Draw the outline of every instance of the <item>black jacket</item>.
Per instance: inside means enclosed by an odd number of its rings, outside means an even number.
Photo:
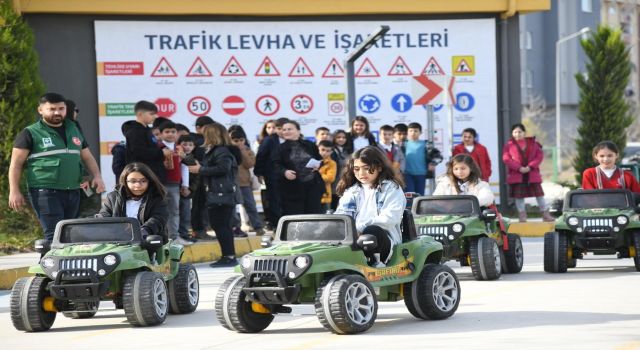
[[[163,184],[166,179],[166,173],[163,162],[164,158],[162,150],[158,147],[156,138],[153,135],[151,128],[145,126],[134,120],[125,122],[122,126],[122,131],[126,139],[126,160],[127,164],[134,162],[140,162],[150,167],[153,171]]]
[[[166,200],[160,197],[154,190],[150,189],[147,193],[141,200],[142,202],[138,214],[138,219],[141,225],[141,229],[145,230],[150,235],[161,235],[166,243],[168,239],[168,234],[166,226],[168,214],[168,210]],[[117,190],[110,192],[96,217],[126,217],[126,197],[123,187]]]
[[[238,163],[230,147],[226,146],[216,146],[207,151],[204,156],[199,173],[199,176],[204,187],[207,191],[220,188],[229,189],[235,187],[237,190],[236,178]]]
[[[273,166],[272,161],[274,154],[277,150],[280,144],[279,138],[277,134],[274,134],[264,138],[258,149],[256,156],[256,159],[254,167],[254,174],[257,176],[262,176],[271,180],[279,178]]]
[[[344,152],[349,155],[350,155],[355,152],[354,151],[354,138],[355,138],[351,132],[347,132],[349,133],[346,133],[346,142],[344,146]],[[374,135],[370,133],[367,137],[370,146],[371,145],[377,145],[377,142]]]
[[[303,139],[295,141],[288,140],[279,145],[272,158],[274,170],[278,177],[281,190],[283,197],[298,197],[304,194],[306,188],[304,184],[308,184],[312,182],[321,184],[323,189],[324,183],[318,171],[314,171],[312,180],[303,183],[300,179],[300,175],[299,171],[295,180],[288,180],[284,175],[286,170],[295,170],[299,168],[291,158],[292,152],[292,147],[298,142],[307,154],[312,158],[318,160],[322,160],[317,147],[314,143]]]

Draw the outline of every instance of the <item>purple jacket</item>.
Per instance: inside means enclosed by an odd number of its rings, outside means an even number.
[[[512,137],[505,145],[503,149],[502,159],[507,169],[507,184],[517,184],[523,182],[523,174],[519,172],[519,168],[522,167],[522,156],[515,141]],[[535,137],[525,137],[526,145],[527,164],[530,168],[529,177],[529,183],[541,183],[542,181],[539,168],[543,158],[542,146],[535,140]]]

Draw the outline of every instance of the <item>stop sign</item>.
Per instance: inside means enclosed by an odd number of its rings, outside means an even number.
[[[176,111],[176,103],[169,98],[158,98],[154,102],[158,109],[158,111],[157,115],[160,117],[171,118]]]

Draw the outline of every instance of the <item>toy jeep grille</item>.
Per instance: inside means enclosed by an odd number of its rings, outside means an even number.
[[[418,235],[427,235],[432,237],[436,240],[441,242],[445,241],[445,240],[449,233],[450,227],[442,225],[441,226],[435,225],[419,225],[418,228]]]
[[[587,233],[607,233],[611,232],[611,231],[614,226],[613,219],[611,218],[595,218],[593,219],[584,219],[582,223],[583,230]]]
[[[267,271],[273,271],[278,272],[281,276],[286,276],[288,265],[288,258],[268,258],[266,259],[256,259],[254,262],[254,272]]]
[[[74,277],[83,276],[87,276],[88,274],[87,270],[92,270],[97,273],[98,269],[98,259],[91,257],[89,258],[79,258],[61,259],[59,262],[59,266],[60,270],[73,270],[69,272],[70,276]],[[79,271],[72,271],[77,270]]]

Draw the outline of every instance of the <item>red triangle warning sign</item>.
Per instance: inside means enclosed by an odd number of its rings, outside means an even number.
[[[344,76],[344,70],[338,61],[334,58],[333,58],[330,63],[329,63],[322,76],[324,78],[343,78]]]
[[[222,71],[220,75],[223,76],[245,76],[247,75],[244,69],[243,68],[234,56],[232,56],[226,64]]]
[[[301,56],[299,57],[289,73],[288,77],[312,77],[315,76]]]
[[[194,60],[194,61],[192,65],[186,75],[188,77],[209,77],[213,76],[211,72],[207,66],[199,56]]]
[[[398,56],[398,57],[393,64],[390,69],[388,73],[389,76],[412,76],[413,74],[412,72],[404,60],[401,56]]]
[[[176,72],[165,57],[162,57],[152,72],[151,77],[177,77],[177,73]]]
[[[355,77],[380,77],[380,75],[372,63],[369,59],[370,58],[366,58],[360,67],[357,71],[355,75]]]
[[[422,71],[422,75],[445,75],[444,71],[438,63],[432,55],[425,66]]]
[[[280,73],[271,60],[268,56],[265,56],[265,57],[255,73],[255,76],[280,76]]]

